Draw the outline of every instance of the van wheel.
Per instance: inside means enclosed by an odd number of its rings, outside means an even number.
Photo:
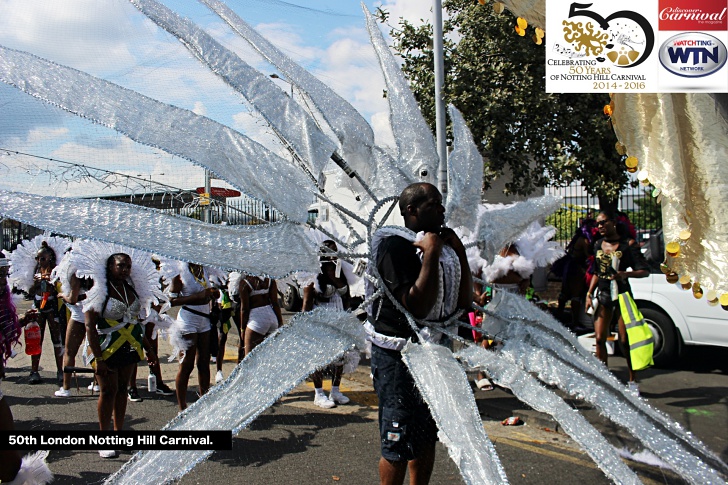
[[[653,359],[657,367],[668,367],[675,364],[679,356],[679,342],[676,329],[671,319],[667,315],[660,311],[649,308],[640,309],[646,322],[650,327],[653,334],[654,344]]]
[[[283,294],[282,299],[282,305],[285,310],[290,311],[296,311],[300,310],[302,302],[296,287],[290,284],[286,284],[286,288]]]

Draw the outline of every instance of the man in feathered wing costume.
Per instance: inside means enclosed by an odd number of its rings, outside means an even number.
[[[367,327],[372,346],[371,364],[375,390],[379,399],[379,417],[382,457],[379,463],[380,478],[382,483],[402,484],[409,467],[411,483],[428,483],[434,462],[437,427],[406,366],[402,361],[400,353],[410,339],[435,339],[435,334],[419,335],[408,321],[408,312],[416,318],[442,322],[459,309],[469,308],[472,298],[472,280],[463,244],[452,230],[443,228],[445,210],[440,192],[432,184],[418,183],[407,187],[400,196],[399,205],[407,230],[399,234],[389,233],[386,227],[374,236],[380,239],[372,258],[389,294],[373,306],[371,319]]]

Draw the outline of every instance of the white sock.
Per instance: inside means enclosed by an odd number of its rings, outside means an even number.
[[[332,386],[331,391],[331,393],[340,393],[339,388],[339,386]]]
[[[324,392],[323,388],[315,388],[315,394],[318,396],[326,396]]]

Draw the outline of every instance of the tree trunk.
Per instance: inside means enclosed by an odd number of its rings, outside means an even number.
[[[618,199],[611,199],[604,196],[599,196],[599,203],[600,211],[609,211],[613,214],[617,212],[618,208]]]

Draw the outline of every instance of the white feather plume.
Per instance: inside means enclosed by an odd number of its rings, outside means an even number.
[[[63,237],[42,235],[38,235],[32,239],[22,241],[12,253],[4,249],[3,252],[10,262],[10,272],[8,279],[11,286],[26,292],[30,291],[33,284],[37,265],[36,256],[45,241],[55,254],[57,263],[61,260],[65,252],[70,248],[72,243],[70,239]]]

